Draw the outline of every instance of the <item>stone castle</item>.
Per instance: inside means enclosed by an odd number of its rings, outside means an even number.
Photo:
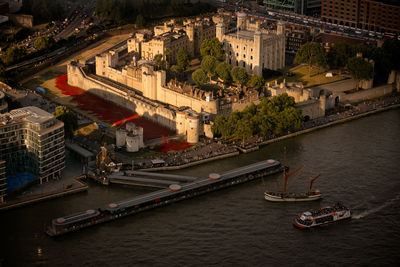
[[[284,67],[285,41],[283,25],[279,23],[276,31],[258,30],[259,25],[239,13],[236,28],[225,27],[221,22],[230,23],[230,17],[225,14],[216,16],[212,20],[188,20],[179,26],[173,21],[154,27],[154,34],[149,31],[144,31],[137,33],[124,44],[96,56],[94,65],[71,62],[68,66],[68,84],[81,88],[124,107],[133,110],[140,115],[185,136],[187,141],[191,143],[198,142],[200,136],[213,137],[211,129],[212,122],[217,115],[229,115],[232,111],[243,110],[249,103],[259,103],[259,97],[266,94],[265,90],[258,91],[252,88],[240,87],[229,87],[217,81],[213,83],[214,91],[205,91],[189,84],[172,79],[168,83],[165,70],[157,70],[151,60],[158,54],[165,56],[166,48],[173,56],[181,48],[187,49],[192,55],[198,55],[201,42],[205,39],[217,36],[223,43],[227,62],[231,64],[245,67],[249,73],[261,75],[262,68],[278,69]],[[213,21],[220,23],[216,27]]]

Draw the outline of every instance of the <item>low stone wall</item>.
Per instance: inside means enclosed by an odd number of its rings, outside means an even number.
[[[286,135],[265,141],[261,143],[258,144],[261,145],[266,145],[286,139],[294,137],[317,130],[339,124],[343,123],[363,117],[388,110],[400,108],[400,104],[396,104],[398,105],[394,105],[379,109],[374,110],[349,117],[343,119],[337,120],[324,124],[296,132]]]
[[[393,86],[390,84],[385,85],[365,90],[361,89],[360,91],[354,93],[348,94],[342,94],[338,97],[340,97],[340,102],[358,103],[359,102],[365,101],[383,96],[389,94],[393,92]]]

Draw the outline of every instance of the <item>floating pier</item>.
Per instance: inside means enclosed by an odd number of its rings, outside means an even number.
[[[187,199],[221,189],[253,180],[282,171],[281,162],[270,159],[225,172],[221,174],[213,173],[206,178],[199,178],[191,183],[181,184],[174,182],[166,189],[164,189],[137,197],[121,201],[108,204],[103,208],[91,209],[71,215],[58,218],[52,220],[51,224],[47,229],[46,233],[51,236],[56,236],[64,234],[101,223],[117,219],[122,217]]]

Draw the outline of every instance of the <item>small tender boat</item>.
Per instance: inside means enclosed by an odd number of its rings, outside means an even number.
[[[293,220],[293,225],[300,229],[308,229],[308,228],[320,226],[351,218],[351,211],[340,203],[336,203],[333,207],[327,206],[329,207],[324,207],[319,210],[315,211],[308,211],[304,212]]]

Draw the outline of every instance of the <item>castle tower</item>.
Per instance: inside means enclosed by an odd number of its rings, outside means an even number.
[[[199,141],[199,117],[198,115],[192,116],[188,115],[187,117],[186,115],[186,138],[188,143],[198,143]]]
[[[192,58],[195,56],[195,29],[193,23],[189,23],[191,24],[186,25],[186,35],[188,36],[189,42],[189,52]]]
[[[186,115],[185,112],[177,111],[176,114],[176,130],[177,134],[181,134],[184,135],[186,133],[185,120]]]
[[[277,26],[277,35],[285,35],[285,23],[281,21],[278,21]]]
[[[154,67],[151,65],[145,64],[143,65],[142,66],[142,88],[143,96],[147,97],[148,98],[156,100],[157,98],[157,91],[156,76],[154,72]]]
[[[254,62],[253,66],[254,66],[253,72],[255,75],[262,76],[262,55],[263,47],[262,36],[262,32],[258,30],[254,34],[254,45],[255,49]]]
[[[222,23],[218,23],[216,26],[216,36],[220,42],[222,42],[225,34],[225,28],[223,24]]]
[[[243,12],[239,12],[237,15],[237,29],[238,31],[242,30],[246,30],[246,20],[247,14]]]

